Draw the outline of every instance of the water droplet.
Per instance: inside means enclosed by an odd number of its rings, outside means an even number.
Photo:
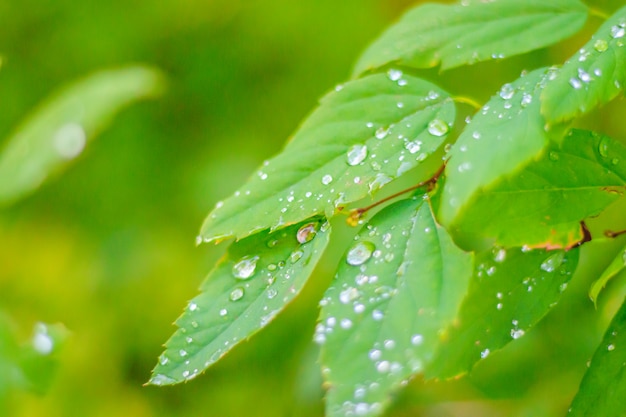
[[[331,175],[327,174],[323,176],[321,181],[323,185],[327,185],[331,183],[333,179]]]
[[[188,310],[194,312],[192,311],[196,311],[198,308],[197,304],[193,302],[191,302],[190,304],[189,302]]]
[[[598,150],[601,156],[605,158],[609,156],[609,146],[610,142],[608,138],[604,137],[600,142],[598,146]]]
[[[511,337],[514,339],[518,339],[522,337],[525,333],[524,330],[520,329],[512,329],[510,333]]]
[[[375,245],[368,241],[362,241],[356,243],[348,252],[346,257],[346,261],[349,265],[356,266],[363,264],[370,259],[375,249]]]
[[[383,373],[389,372],[390,368],[390,364],[391,365],[389,361],[381,361],[375,365],[378,372]]]
[[[415,141],[408,142],[405,144],[405,148],[410,152],[408,153],[414,154],[420,151],[421,149],[422,142],[417,140]]]
[[[481,359],[483,359],[489,356],[490,352],[490,350],[488,349],[486,349],[482,351],[480,355],[481,357]]]
[[[382,173],[378,173],[372,182],[369,183],[369,193],[371,194],[377,191],[383,187],[385,185],[392,181],[392,178]]]
[[[400,80],[403,74],[403,72],[399,70],[395,69],[390,69],[387,74],[388,74],[389,79],[392,81],[396,81]]]
[[[416,334],[414,335],[413,335],[411,339],[411,343],[415,346],[418,346],[422,344],[424,339],[422,334]]]
[[[380,128],[375,131],[375,137],[380,140],[384,139],[388,134],[389,132],[389,130],[383,127]]]
[[[449,130],[449,127],[447,123],[439,119],[435,119],[428,123],[428,131],[431,135],[439,137],[443,136],[447,134]]]
[[[608,48],[608,43],[606,40],[602,39],[599,39],[595,41],[593,46],[595,50],[599,52],[603,52],[607,50]]]
[[[569,83],[574,89],[580,89],[582,86],[582,82],[577,78],[570,78]]]
[[[581,68],[579,68],[578,71],[578,78],[582,81],[586,83],[588,83],[591,81],[591,77],[586,71]]]
[[[352,322],[350,319],[346,318],[345,318],[341,320],[340,323],[341,328],[346,329],[347,329],[351,328],[353,323]]]
[[[187,356],[188,352],[183,349],[179,350],[179,354],[182,358],[183,357]]]
[[[607,346],[607,350],[609,351],[613,351],[615,349],[615,345],[614,344],[610,344]]]
[[[396,344],[394,340],[390,340],[390,339],[384,341],[383,345],[385,348],[386,349],[390,350],[395,348]]]
[[[504,249],[499,249],[496,253],[494,257],[494,261],[499,263],[503,262],[506,258],[506,250]]]
[[[550,151],[549,154],[549,159],[552,161],[558,161],[559,159],[559,155],[558,153],[554,151]]]
[[[170,377],[166,376],[162,374],[159,374],[155,375],[150,379],[150,383],[154,385],[164,385],[176,383],[176,380]]]
[[[502,85],[499,95],[502,99],[507,100],[511,99],[513,96],[515,92],[515,88],[509,83]]]
[[[66,159],[72,159],[79,155],[84,149],[86,142],[86,133],[82,126],[76,123],[69,123],[60,127],[53,137],[53,143],[56,150],[60,156]]]
[[[347,161],[348,165],[353,166],[357,165],[363,162],[367,156],[368,151],[367,150],[367,146],[363,144],[355,144],[348,150],[347,155]]]
[[[233,265],[232,272],[235,278],[240,279],[247,279],[253,276],[255,272],[257,263],[259,256],[246,256]]]
[[[481,136],[481,135],[478,131],[474,131],[472,134],[472,137],[477,140],[479,140]]]
[[[236,288],[232,290],[229,297],[231,301],[236,301],[242,299],[244,295],[244,288],[242,287],[236,287]]]
[[[615,25],[611,27],[610,32],[611,37],[615,38],[619,38],[623,37],[626,33],[625,28],[620,25],[621,26]]]
[[[304,254],[305,253],[301,250],[295,250],[290,254],[290,258],[289,258],[291,263],[295,263],[299,261],[302,257]]]
[[[227,309],[222,309],[219,311],[219,315],[223,317],[227,315],[228,313]]]
[[[318,223],[309,223],[300,227],[296,235],[297,241],[302,244],[312,241],[315,237],[317,233]]]
[[[522,98],[520,103],[521,107],[527,107],[532,101],[532,95],[527,93],[523,93]]]
[[[35,331],[32,340],[32,345],[35,350],[39,353],[43,355],[47,355],[51,353],[54,347],[54,341],[50,335],[49,335],[47,326],[43,323],[40,322],[35,325]]]
[[[540,267],[542,270],[550,273],[555,271],[562,263],[564,258],[564,252],[560,251],[555,253],[549,257],[542,263]]]
[[[344,290],[340,293],[339,298],[340,302],[344,304],[347,304],[356,299],[359,297],[359,293],[357,289],[352,287],[349,288],[345,290]]]

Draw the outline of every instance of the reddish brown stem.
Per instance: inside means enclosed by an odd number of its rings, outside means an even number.
[[[620,236],[626,234],[626,230],[617,231],[605,230],[604,234],[605,234],[606,237],[611,238],[615,238]]]

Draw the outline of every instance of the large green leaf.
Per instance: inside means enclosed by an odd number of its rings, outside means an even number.
[[[597,106],[605,103],[616,97],[623,88],[626,81],[626,48],[624,47],[626,40],[626,7],[623,7],[601,26],[588,43],[564,64],[553,80],[549,82],[542,94],[542,112],[550,123],[571,119],[592,110]]]
[[[447,93],[430,83],[391,69],[388,74],[377,74],[347,83],[322,99],[320,107],[310,115],[281,153],[265,163],[235,195],[220,203],[204,222],[199,239],[209,241],[227,237],[241,238],[267,228],[277,228],[297,222],[316,214],[333,215],[335,209],[373,193],[390,181],[417,165],[441,145],[455,118],[455,108]]]
[[[82,152],[84,148],[121,108],[139,99],[153,96],[161,91],[163,83],[160,73],[145,67],[132,67],[99,72],[62,90],[50,98],[17,129],[9,139],[6,146],[0,155],[0,204],[11,202],[33,191],[53,173],[59,170]]]
[[[445,378],[457,376],[470,370],[476,362],[512,341],[521,337],[556,304],[576,267],[578,259],[578,249],[567,251],[524,250],[519,248],[503,249],[497,248],[477,255],[475,271],[468,294],[464,300],[458,318],[443,339],[432,365],[427,368],[426,373],[428,377]]]
[[[340,416],[351,415],[368,416],[379,415],[388,403],[392,392],[421,370],[432,357],[438,341],[438,335],[455,317],[472,273],[472,256],[458,249],[443,228],[436,224],[428,202],[424,202],[421,196],[415,199],[398,202],[386,208],[378,214],[362,229],[338,270],[337,277],[322,299],[322,312],[314,340],[322,344],[321,359],[324,375],[329,387],[327,399],[327,416]]]
[[[590,366],[583,379],[578,393],[574,399],[568,415],[572,417],[623,417],[626,413],[626,303],[624,303],[614,318],[592,359]]]
[[[482,239],[489,239],[506,246],[526,246],[553,248],[563,248],[571,246],[583,238],[580,222],[586,218],[599,213],[623,193],[626,182],[626,146],[605,136],[582,130],[571,130],[560,145],[551,143],[541,157],[520,171],[501,178],[496,182],[477,191],[471,203],[458,216],[450,229],[461,245]]]
[[[356,64],[353,75],[357,76],[365,71],[383,66],[389,63],[396,63],[418,68],[434,67],[441,62],[443,69],[524,53],[551,45],[574,34],[583,26],[587,16],[587,8],[579,0],[515,0],[487,2],[478,0],[472,0],[456,5],[426,4],[418,6],[406,13],[399,22],[389,28],[365,51]]]
[[[546,79],[546,70],[537,70],[517,80],[511,84],[505,84],[500,91],[484,106],[467,126],[451,150],[450,159],[445,170],[446,180],[442,195],[439,211],[441,222],[447,226],[456,225],[472,201],[481,190],[499,181],[504,176],[519,169],[541,153],[548,143],[548,137],[544,127],[544,122],[539,110],[540,103],[538,97]]]
[[[598,279],[592,285],[589,292],[589,295],[594,304],[597,302],[598,297],[600,293],[611,279],[612,279],[616,276],[626,268],[626,247],[624,247],[618,254],[615,258]]]
[[[265,231],[231,245],[226,256],[209,275],[201,287],[201,293],[190,302],[182,316],[176,322],[178,329],[166,344],[166,351],[162,354],[149,382],[155,385],[169,385],[192,379],[223,356],[232,348],[266,325],[300,292],[326,247],[330,236],[329,225],[324,219],[317,218],[271,233]]]

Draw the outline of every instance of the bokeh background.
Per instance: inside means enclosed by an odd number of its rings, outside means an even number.
[[[291,1],[187,0],[80,2],[72,0],[10,0],[0,2],[0,56],[0,146],[39,102],[60,86],[98,70],[142,62],[161,69],[168,78],[168,91],[157,100],[142,102],[124,110],[67,170],[42,186],[36,193],[0,211],[0,308],[19,342],[29,343],[35,322],[62,323],[69,331],[52,384],[45,395],[12,389],[7,407],[8,416],[155,417],[202,416],[323,416],[323,392],[311,337],[317,313],[316,303],[329,280],[351,230],[338,219],[336,240],[301,296],[265,330],[237,348],[204,375],[187,384],[169,388],[143,387],[164,343],[174,329],[172,324],[225,247],[193,243],[204,216],[214,204],[234,191],[263,160],[275,154],[321,96],[346,78],[359,52],[415,1],[397,0]],[[612,282],[595,310],[585,292],[625,242],[597,240],[584,246],[581,266],[561,304],[528,335],[482,362],[471,376],[445,383],[414,381],[396,399],[388,416],[563,416],[603,330],[625,294],[623,278]],[[419,72],[452,92],[484,102],[504,83],[516,79],[521,70],[562,62],[585,42],[601,21],[591,18],[584,32],[556,47],[496,63],[485,63],[439,74],[437,69]],[[623,116],[626,107],[621,99],[578,122],[620,139],[626,138]],[[618,203],[600,218],[589,220],[595,237],[605,229],[626,227],[626,204]],[[597,0],[593,5],[610,13],[620,6],[619,1]],[[408,184],[420,179],[409,175]]]

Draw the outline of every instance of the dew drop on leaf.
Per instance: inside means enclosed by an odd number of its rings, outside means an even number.
[[[243,298],[244,294],[244,290],[243,287],[238,287],[234,289],[233,289],[229,297],[231,301],[237,301]]]
[[[346,261],[349,265],[356,266],[362,265],[370,259],[375,249],[375,245],[371,242],[367,241],[363,241],[361,242],[357,242],[348,252],[346,257]]]
[[[610,31],[611,37],[615,38],[619,38],[623,37],[626,33],[626,32],[625,28],[617,25],[615,25],[611,27]]]
[[[604,137],[600,142],[598,146],[598,151],[601,156],[605,158],[609,156],[609,142],[608,138]]]
[[[178,382],[172,378],[169,377],[162,374],[158,374],[156,375],[150,379],[150,383],[154,385],[161,385],[172,384],[176,382]]]
[[[246,256],[233,265],[232,272],[235,278],[240,279],[247,279],[253,276],[255,272],[257,263],[259,256]]]
[[[555,271],[559,267],[560,267],[563,261],[564,257],[564,252],[559,251],[555,253],[549,257],[542,263],[540,267],[542,270],[550,273]]]
[[[298,243],[303,244],[312,241],[315,237],[317,233],[317,229],[318,223],[309,223],[302,226],[297,232],[296,236]]]
[[[431,121],[430,121],[428,125],[428,131],[431,135],[439,137],[443,136],[448,133],[449,129],[449,127],[447,123],[446,122],[439,119],[435,119]]]
[[[331,175],[327,174],[323,176],[321,181],[323,185],[327,185],[331,183],[333,179]]]
[[[290,258],[289,258],[291,263],[295,263],[299,261],[302,257],[304,254],[304,252],[300,250],[296,250],[291,253]]]
[[[402,71],[394,69],[390,69],[387,74],[388,74],[389,79],[392,81],[399,81],[403,74]]]
[[[367,156],[367,146],[363,144],[355,144],[348,150],[347,155],[347,161],[348,165],[353,166],[357,165],[364,161]]]
[[[579,79],[575,78],[572,78],[569,80],[569,84],[575,89],[579,89],[582,87],[582,83]]]
[[[503,85],[499,93],[499,95],[502,99],[507,100],[511,99],[514,95],[515,91],[514,87],[509,83]]]
[[[599,52],[603,52],[607,50],[608,48],[608,43],[607,41],[602,39],[599,39],[595,41],[593,46],[596,51]]]

